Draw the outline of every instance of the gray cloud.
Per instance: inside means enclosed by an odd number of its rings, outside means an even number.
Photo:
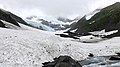
[[[45,15],[58,16],[72,17],[76,16],[74,17],[79,16],[83,16],[85,14],[90,12],[91,11],[96,10],[94,9],[104,7],[118,1],[120,2],[120,0],[98,0],[100,1],[96,0],[0,0],[0,7],[4,9],[8,10],[14,13],[23,17],[25,17],[31,15],[36,15],[41,16]]]

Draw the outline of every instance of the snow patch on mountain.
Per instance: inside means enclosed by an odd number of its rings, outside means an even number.
[[[47,31],[56,31],[54,29],[48,26],[42,24],[42,22],[41,24],[39,20],[38,22],[36,21],[30,21],[26,20],[27,23],[36,28]]]
[[[6,28],[19,30],[19,29],[23,29],[13,24],[3,20],[1,20],[5,25]]]
[[[100,31],[88,32],[94,35],[106,36],[109,35],[113,34],[118,32],[118,30],[116,30],[105,32],[105,29]]]
[[[103,40],[105,40],[100,37],[96,37],[92,35],[87,35],[89,36],[83,36],[79,38],[80,43],[81,42],[88,43],[93,43],[98,42]]]
[[[56,18],[56,17],[51,17],[51,16],[31,16],[26,18],[25,20],[26,20],[27,23],[36,27],[36,26],[38,27],[41,26],[41,28],[46,28],[42,30],[46,30],[46,31],[58,31],[58,30],[64,30],[66,29],[69,28],[72,23],[73,23],[73,20],[63,19],[63,18]],[[67,22],[67,20],[69,21]],[[63,21],[65,21],[64,23]],[[32,23],[32,22],[34,22]],[[48,28],[50,28],[48,29]],[[38,26],[37,25],[38,25]]]

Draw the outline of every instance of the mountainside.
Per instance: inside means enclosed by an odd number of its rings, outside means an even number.
[[[86,15],[82,18],[76,23],[72,24],[70,31],[71,30],[78,29],[74,32],[81,35],[84,35],[88,33],[89,32],[97,31],[101,31],[101,30],[105,29],[105,31],[119,30],[120,31],[120,2],[118,2],[114,4],[102,9],[91,17],[89,17],[91,18],[87,20],[86,18],[87,16]],[[120,33],[119,31],[116,35],[120,35]]]
[[[70,27],[70,23],[71,25],[74,21],[75,20],[71,20],[64,18],[61,17],[57,18],[46,16],[45,17],[39,16],[40,17],[34,16],[28,17],[25,19],[24,20],[18,16],[8,11],[1,9],[0,10],[0,20],[4,20],[0,22],[0,27],[8,28],[7,27],[7,25],[10,29],[11,25],[10,27],[8,23],[9,23],[13,24],[13,27],[15,25],[20,27],[19,23],[21,23],[31,27],[46,31],[53,31],[64,30]],[[3,22],[3,21],[7,22],[7,24]]]
[[[20,27],[20,25],[18,23],[26,24],[26,22],[21,18],[12,13],[2,9],[0,9],[0,20],[6,21],[10,23]],[[1,21],[1,23],[2,23],[2,22]]]

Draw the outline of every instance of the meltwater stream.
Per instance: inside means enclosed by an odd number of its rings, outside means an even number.
[[[80,63],[82,66],[83,67],[120,67],[120,57],[116,55],[111,55],[113,56],[101,56],[93,57],[89,57],[84,60],[80,61]]]

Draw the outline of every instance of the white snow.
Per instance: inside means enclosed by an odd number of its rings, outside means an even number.
[[[100,35],[110,35],[118,32],[118,30],[114,30],[112,31],[106,32]]]
[[[31,25],[38,28],[41,28],[46,31],[54,31],[52,32],[56,31],[52,28],[48,26],[44,25],[42,23],[41,24],[39,20],[39,22],[35,21],[27,20],[26,22]]]
[[[105,36],[113,34],[118,32],[118,30],[114,30],[106,32],[105,33],[105,29],[100,31],[88,32],[94,35],[107,35]]]
[[[92,24],[96,22],[94,21],[93,21],[88,24]]]
[[[71,30],[71,32],[74,32],[78,29],[73,29],[75,30]]]
[[[77,41],[73,39],[69,39],[63,38],[60,37],[55,35],[54,33],[45,31],[37,30],[30,28],[24,27],[21,23],[21,27],[27,28],[27,30],[14,30],[10,29],[0,28],[0,66],[5,67],[42,67],[42,63],[47,61],[51,61],[54,57],[57,57],[61,55],[68,55],[72,57],[73,59],[77,60],[81,60],[85,59],[88,55],[89,53],[93,53],[96,56],[111,55],[116,53],[114,52],[120,52],[120,37],[118,37],[103,41],[96,43],[82,43]]]
[[[98,35],[103,34],[105,33],[105,29],[104,29],[100,31],[88,32],[94,35]]]
[[[98,42],[104,40],[100,37],[96,37],[92,35],[87,35],[89,36],[83,36],[79,38],[79,41],[82,42],[91,43]]]

